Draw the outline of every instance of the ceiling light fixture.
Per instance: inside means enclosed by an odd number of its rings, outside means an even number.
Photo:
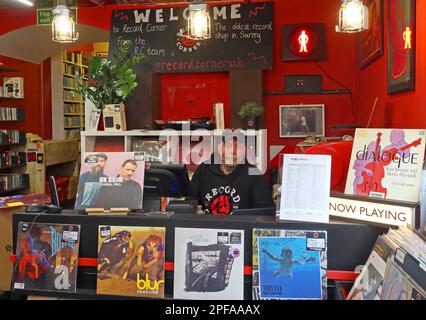
[[[339,24],[336,28],[336,31],[339,32],[350,33],[359,32],[365,29],[368,29],[368,8],[363,4],[361,0],[342,0],[342,2],[339,13]]]
[[[52,40],[56,42],[63,43],[71,43],[77,40],[79,36],[75,29],[75,23],[70,15],[70,11],[66,5],[58,5],[51,11],[53,12],[52,31]]]
[[[207,5],[203,2],[191,3],[188,8],[189,12],[188,21],[188,34],[185,35],[187,38],[195,40],[202,40],[211,38],[211,33],[210,18],[209,13],[207,9]]]
[[[34,5],[33,1],[27,0],[15,0],[21,3],[25,4],[29,6],[34,6]]]

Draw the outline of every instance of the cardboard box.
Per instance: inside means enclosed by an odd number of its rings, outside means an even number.
[[[20,212],[25,209],[22,207],[15,207],[13,208],[2,208],[0,211],[0,271],[0,291],[10,291],[11,287],[12,274],[13,270],[13,265],[10,261],[9,258],[13,251],[13,220],[12,220],[14,212]]]
[[[66,198],[67,200],[74,199],[76,198],[76,194],[78,185],[78,177],[76,176],[70,176],[69,181],[67,193]]]

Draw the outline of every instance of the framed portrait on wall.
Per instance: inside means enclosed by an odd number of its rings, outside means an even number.
[[[279,124],[280,132],[280,137],[284,138],[297,137],[305,137],[309,135],[319,136],[320,137],[325,136],[325,123],[324,111],[325,107],[324,104],[315,104],[313,105],[280,105],[280,112],[279,116],[280,126]]]
[[[368,9],[369,24],[368,22],[369,28],[361,32],[359,38],[359,63],[360,69],[364,69],[366,67],[378,58],[382,56],[384,52],[383,46],[384,42],[383,7],[383,0],[369,0],[365,3]]]
[[[393,0],[388,2],[388,13],[389,17],[388,34],[388,92],[390,95],[405,91],[414,90],[415,86],[415,28],[415,19],[416,13],[415,6],[416,0]]]

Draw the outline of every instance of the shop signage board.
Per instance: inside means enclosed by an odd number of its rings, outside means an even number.
[[[117,52],[120,44],[128,39],[132,42],[133,52],[145,54],[148,58],[136,66],[137,71],[161,73],[216,72],[233,70],[266,69],[272,69],[273,23],[273,2],[264,3],[254,3],[208,6],[211,22],[211,38],[204,40],[192,40],[184,37],[187,31],[188,6],[175,7],[171,8],[119,9],[112,12],[110,35],[110,57]]]

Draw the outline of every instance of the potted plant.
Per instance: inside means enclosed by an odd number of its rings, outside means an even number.
[[[146,58],[144,54],[139,54],[131,55],[129,52],[131,48],[131,41],[123,41],[119,48],[118,54],[114,54],[112,60],[106,59],[102,59],[96,56],[92,60],[89,66],[87,74],[80,76],[76,76],[75,79],[78,85],[74,91],[93,102],[97,109],[102,109],[109,104],[118,104],[124,102],[133,92],[138,85],[136,79],[137,76],[133,68],[137,64]]]
[[[246,122],[244,122],[246,130],[247,129],[256,129],[257,127],[259,117],[263,116],[264,111],[264,107],[260,104],[252,101],[253,102],[248,102],[243,105],[238,113],[238,115]]]

